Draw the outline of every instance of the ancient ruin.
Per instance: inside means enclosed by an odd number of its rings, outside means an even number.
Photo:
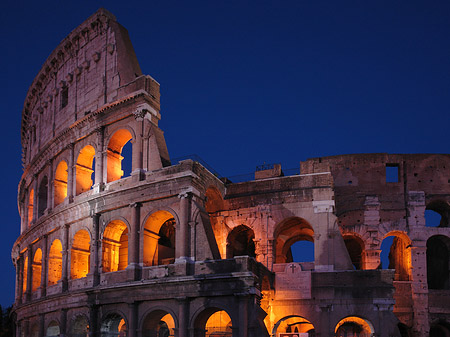
[[[49,56],[30,87],[24,104],[21,133],[24,171],[18,190],[21,234],[13,246],[12,257],[17,273],[14,312],[17,336],[128,336],[229,337],[296,336],[450,336],[450,294],[449,271],[450,232],[450,154],[364,154],[314,158],[300,163],[300,174],[284,175],[280,165],[261,166],[250,181],[236,182],[219,178],[194,159],[171,163],[162,130],[157,126],[161,117],[159,84],[151,77],[142,73],[126,31],[108,11],[101,9],[70,33]],[[393,237],[388,266],[381,267],[380,256],[383,240]],[[293,247],[298,244],[308,245],[313,251],[311,262],[294,255]],[[433,227],[424,216],[429,212],[439,213],[441,221]],[[122,163],[131,161],[131,175],[125,176]],[[127,159],[124,149],[128,146],[133,150]]]

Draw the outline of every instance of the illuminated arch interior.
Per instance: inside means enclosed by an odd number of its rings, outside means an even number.
[[[94,171],[93,165],[95,153],[95,149],[90,144],[80,150],[76,164],[76,195],[78,195],[89,190],[93,184],[92,175]]]
[[[450,213],[450,206],[448,202],[443,200],[436,200],[429,203],[426,207],[425,213],[426,227],[449,227]]]
[[[28,261],[28,257],[25,257],[23,267],[23,292],[26,292],[27,288],[27,283]]]
[[[46,208],[47,210],[48,196],[48,180],[47,176],[44,176],[41,181],[39,186],[38,193],[38,217],[44,215]]]
[[[294,260],[293,254],[291,248],[295,243],[303,241],[314,243],[314,232],[310,224],[309,224],[304,220],[300,218],[289,218],[281,223],[278,227],[275,233],[276,242],[275,251],[276,255],[275,258],[275,263],[305,262],[301,257]]]
[[[356,337],[371,337],[374,331],[372,324],[368,321],[359,317],[355,316],[351,316],[343,319],[336,325],[335,332],[336,337],[345,337],[349,336]]]
[[[70,336],[77,337],[84,337],[88,335],[89,329],[89,324],[88,319],[84,316],[77,316],[76,318],[71,325],[70,330]]]
[[[411,263],[411,247],[410,240],[407,235],[401,232],[392,232],[387,235],[383,241],[381,245],[381,249],[382,269],[395,269],[394,281],[407,281],[410,279]],[[386,259],[386,255],[387,255],[389,262],[388,266],[382,261]]]
[[[40,286],[41,282],[42,260],[42,251],[39,247],[35,252],[32,265],[32,290],[33,292],[37,290]]]
[[[46,335],[46,337],[55,336],[60,336],[60,329],[59,325],[56,321],[52,321],[47,328]]]
[[[224,337],[232,337],[232,325],[230,317],[225,310],[221,310],[215,312],[210,316],[206,322],[205,327],[206,332],[205,335],[207,337],[219,336]]]
[[[116,314],[110,314],[102,321],[101,328],[101,337],[118,336],[127,336],[127,327],[125,321],[120,315]]]
[[[103,251],[103,272],[111,272],[123,270],[127,267],[128,263],[128,229],[125,223],[119,220],[114,220],[108,224],[104,231],[102,251]]]
[[[71,251],[71,278],[76,279],[84,277],[89,273],[90,267],[90,238],[89,233],[85,230],[79,230],[74,236]]]
[[[354,269],[359,270],[364,269],[365,260],[364,247],[364,242],[358,237],[354,235],[344,235],[344,242],[352,262]]]
[[[68,170],[68,166],[66,162],[65,161],[61,161],[58,165],[55,173],[54,186],[54,205],[56,206],[62,203],[66,197],[67,195]]]
[[[170,314],[166,312],[161,310],[157,310],[150,313],[146,316],[143,324],[142,331],[142,337],[165,336],[174,336],[175,332],[175,323],[173,318]]]
[[[61,241],[57,239],[58,240],[54,240],[50,248],[48,260],[48,285],[53,285],[57,283],[61,279],[62,273],[62,246]]]
[[[122,155],[122,150],[125,145],[132,139],[132,135],[127,129],[121,129],[116,131],[110,140],[107,149],[107,182],[115,181],[119,179],[123,176],[124,172],[122,169],[122,161],[124,158]]]
[[[255,235],[252,229],[244,225],[241,225],[234,228],[229,234],[227,240],[227,258],[231,258],[235,256],[240,256],[247,255],[251,257],[256,257],[255,250],[255,246],[254,241]]]
[[[307,333],[310,335],[314,335],[315,329],[312,323],[308,320],[300,316],[291,316],[281,319],[274,327],[274,334],[278,335],[280,333]]]
[[[143,258],[144,266],[150,266],[168,264],[173,263],[175,255],[175,221],[172,215],[166,211],[157,211],[148,217],[144,227],[143,250]]]
[[[213,187],[209,187],[206,191],[206,197],[205,208],[208,213],[214,213],[223,210],[224,206],[223,204],[224,202],[222,197],[217,188]]]
[[[28,204],[28,225],[29,227],[33,219],[34,200],[34,191],[32,188],[29,195]]]

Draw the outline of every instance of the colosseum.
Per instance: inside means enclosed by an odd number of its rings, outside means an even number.
[[[450,154],[363,154],[313,158],[299,163],[299,174],[284,174],[280,164],[258,167],[251,180],[238,182],[218,176],[197,160],[171,161],[162,130],[157,126],[161,117],[159,84],[151,77],[142,73],[127,32],[108,11],[100,9],[66,37],[47,59],[29,89],[24,105],[21,132],[24,172],[18,188],[18,204],[21,218],[20,235],[13,247],[12,257],[16,270],[16,291],[13,315],[16,322],[16,336],[26,337],[61,336],[197,337],[330,336],[450,336],[450,295],[449,272],[450,231]],[[290,248],[299,243],[313,245],[313,260],[303,259]],[[388,266],[381,267],[380,253],[383,239],[392,238]],[[440,223],[433,225],[426,220],[427,211],[440,214]],[[128,159],[131,166],[130,175],[125,174],[123,165]]]

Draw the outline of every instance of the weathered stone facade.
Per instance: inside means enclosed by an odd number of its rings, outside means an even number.
[[[449,252],[450,248],[450,155],[399,155],[377,154],[348,155],[310,159],[300,164],[300,174],[284,177],[279,164],[256,171],[254,180],[238,183],[218,178],[198,162],[191,160],[171,163],[162,131],[158,127],[160,104],[159,84],[149,76],[142,74],[127,33],[106,10],[99,10],[65,38],[47,60],[29,90],[23,111],[22,134],[24,172],[19,186],[18,201],[21,217],[21,234],[13,247],[12,258],[17,270],[14,312],[17,336],[234,336],[245,337],[274,336],[359,336],[450,336]],[[292,255],[291,246],[300,240],[314,243],[314,262],[297,262]],[[379,270],[381,243],[387,236],[395,236],[390,255],[390,270]],[[131,175],[124,178],[122,165],[124,146],[132,142]],[[442,221],[438,227],[426,227],[425,209],[439,213]],[[387,181],[385,172],[391,168],[396,172],[393,181]]]

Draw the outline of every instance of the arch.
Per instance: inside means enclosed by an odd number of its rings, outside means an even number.
[[[272,332],[272,336],[277,336],[282,333],[306,333],[310,336],[315,336],[315,328],[313,324],[307,319],[301,316],[297,315],[290,315],[282,318],[274,325]]]
[[[93,161],[94,163],[95,150],[92,145],[87,145],[80,150],[76,163],[76,196],[89,190],[90,190],[93,184],[92,175],[94,172]]]
[[[55,172],[54,187],[54,206],[56,206],[62,203],[67,196],[68,171],[68,167],[67,163],[63,160],[61,161],[60,161],[57,167]]]
[[[175,220],[173,216],[170,212],[164,210],[160,210],[151,214],[145,221],[143,233],[143,262],[144,266],[150,266],[168,264],[173,263],[175,256]]]
[[[432,323],[430,327],[430,330],[429,337],[449,337],[450,335],[450,324],[444,320],[439,320],[437,321]]]
[[[101,327],[101,337],[117,337],[115,336],[123,337],[127,337],[127,324],[123,316],[117,313],[111,313],[106,315],[106,317],[102,320]]]
[[[145,316],[142,325],[142,337],[171,337],[175,335],[176,324],[174,318],[172,314],[164,310],[153,310]]]
[[[46,208],[47,210],[48,196],[48,180],[47,176],[44,176],[41,181],[39,185],[38,192],[38,217],[44,215]]]
[[[449,264],[450,238],[442,235],[437,235],[430,237],[427,241],[427,251],[426,255],[427,263],[427,280],[429,289],[450,289],[449,274]]]
[[[343,239],[353,265],[355,270],[360,270],[364,269],[365,263],[365,248],[364,241],[360,237],[355,234],[344,234]]]
[[[222,196],[217,188],[213,186],[211,186],[206,189],[205,195],[206,197],[205,204],[205,208],[208,213],[214,213],[224,209],[224,201]]]
[[[42,251],[39,247],[35,252],[32,264],[32,292],[36,291],[40,286],[41,282],[42,261]]]
[[[218,307],[209,307],[201,311],[196,317],[194,321],[194,337],[213,337],[217,336],[224,337],[232,337],[232,326],[233,326],[231,317],[226,310],[224,310]]]
[[[32,221],[33,221],[34,200],[34,189],[31,189],[28,200],[28,226],[30,226]]]
[[[107,182],[111,182],[120,179],[124,173],[122,169],[122,161],[124,158],[122,155],[122,150],[125,145],[133,138],[129,130],[123,128],[114,132],[108,143],[106,154],[107,158]]]
[[[23,267],[23,282],[22,286],[23,288],[23,292],[24,294],[27,290],[27,286],[28,268],[28,256],[26,256],[24,260]]]
[[[82,315],[77,315],[73,321],[72,322],[69,331],[69,337],[85,337],[88,335],[89,331],[89,322],[88,318],[84,315],[80,314]]]
[[[244,225],[240,225],[232,229],[227,238],[227,247],[226,258],[232,258],[235,256],[239,256],[246,255],[252,257],[256,257],[254,240],[255,236],[254,231],[250,228]]]
[[[375,332],[373,326],[371,322],[367,320],[357,316],[349,316],[344,318],[339,321],[335,328],[335,337],[345,337],[349,336],[356,337],[368,337],[372,336]]]
[[[408,236],[403,232],[397,231],[393,231],[386,234],[383,239],[381,246],[382,253],[381,251],[382,269],[395,269],[394,281],[406,281],[410,280],[411,266],[411,242]],[[388,248],[390,241],[389,237],[392,237],[392,244]],[[383,263],[383,260],[388,260],[390,264]]]
[[[30,337],[41,337],[38,335],[40,335],[39,331],[39,327],[38,323],[35,323],[31,326],[30,331]]]
[[[127,267],[128,263],[128,228],[124,221],[118,220],[112,220],[106,227],[103,233],[102,248],[102,260],[103,272],[111,272],[123,270]]]
[[[71,252],[71,279],[76,279],[86,277],[90,270],[90,236],[87,230],[81,229],[75,233],[72,243]]]
[[[46,333],[46,337],[55,336],[59,336],[60,334],[60,329],[59,324],[57,321],[53,320],[54,321],[51,321],[47,328]]]
[[[427,204],[425,212],[426,224],[427,227],[431,227],[434,225],[428,222],[429,218],[427,215],[427,212],[434,212],[440,215],[440,220],[437,225],[439,227],[449,227],[450,211],[450,206],[448,202],[443,200],[433,200],[433,201]]]
[[[293,244],[299,241],[305,241],[314,242],[314,231],[311,225],[304,219],[297,217],[292,217],[284,220],[278,225],[274,233],[275,241],[275,263],[288,263],[293,262],[293,257],[291,247]]]
[[[48,260],[48,285],[53,285],[57,283],[61,279],[62,275],[62,245],[60,240],[57,239],[52,242],[49,253]]]

